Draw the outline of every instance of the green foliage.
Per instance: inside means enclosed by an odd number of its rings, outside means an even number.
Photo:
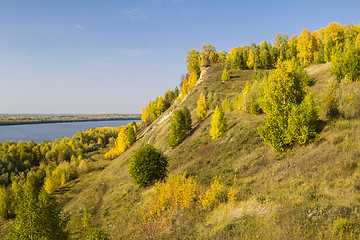
[[[344,79],[351,82],[358,81],[360,78],[360,48],[356,48],[353,43],[348,42],[347,46],[346,51],[342,51],[338,50],[332,57],[332,64],[330,70],[330,74],[336,78],[336,80],[340,81]]]
[[[12,198],[11,194],[10,189],[4,186],[0,186],[0,218],[4,220],[9,218],[11,214],[11,200],[12,202],[11,196]]]
[[[224,68],[221,79],[223,81],[221,82],[225,82],[229,80],[230,80],[230,76],[229,73],[226,68]]]
[[[304,143],[314,135],[313,130],[315,126],[314,119],[317,116],[316,111],[315,101],[313,97],[308,97],[301,106],[301,104],[305,96],[305,85],[308,78],[305,72],[295,60],[289,61],[279,62],[276,69],[272,71],[267,79],[264,83],[261,94],[260,101],[261,106],[267,116],[266,120],[259,128],[259,132],[264,141],[268,143],[275,149],[281,151],[292,145],[293,142]],[[304,109],[308,107],[310,109]]]
[[[303,144],[307,143],[309,139],[313,138],[316,133],[316,128],[318,116],[319,109],[315,94],[307,94],[303,100],[300,105],[293,105],[293,107],[288,120],[288,127],[286,130],[287,141],[291,145],[294,143]]]
[[[65,230],[68,219],[62,217],[60,209],[55,200],[55,198],[47,194],[45,190],[41,190],[38,195],[33,195],[33,193],[28,191],[24,191],[22,198],[16,209],[16,216],[10,234],[10,239],[44,239],[63,240],[68,239],[68,234]]]
[[[305,70],[301,67],[299,63],[294,60],[289,61],[279,62],[278,63],[275,70],[272,70],[263,85],[260,98],[260,103],[262,108],[266,114],[277,113],[283,118],[287,116],[290,111],[292,104],[300,104],[303,99],[305,95],[305,88],[308,78]]]
[[[225,115],[221,107],[217,106],[215,110],[212,118],[211,127],[209,133],[213,140],[214,139],[218,139],[226,132],[227,128],[227,124]]]
[[[206,66],[210,64],[211,63],[216,63],[217,61],[217,57],[213,56],[216,55],[216,50],[214,46],[210,44],[204,44],[200,53],[201,57],[201,65]]]
[[[172,119],[170,125],[170,132],[168,142],[168,146],[172,149],[173,149],[182,143],[189,134],[190,132],[192,127],[192,123],[190,111],[189,111],[186,107],[181,109],[174,111]]]
[[[93,218],[88,208],[86,206],[83,208],[81,222],[81,228],[85,231],[83,232],[87,232],[92,226],[93,220]]]
[[[199,72],[200,70],[200,62],[201,60],[199,51],[193,49],[189,51],[188,50],[188,54],[186,62],[187,63],[187,67],[189,72]]]
[[[143,145],[136,151],[130,160],[129,169],[129,174],[135,183],[136,184],[142,187],[145,187],[153,184],[157,181],[164,179],[167,175],[168,159],[164,154],[157,149],[151,145]]]
[[[110,240],[110,234],[109,234],[102,229],[100,228],[94,228],[86,237],[85,239],[88,240]]]
[[[207,108],[205,96],[201,93],[197,102],[197,117],[198,123],[200,123],[206,119],[207,115]]]

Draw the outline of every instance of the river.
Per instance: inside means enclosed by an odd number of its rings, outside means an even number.
[[[28,142],[32,140],[40,144],[43,140],[54,140],[63,137],[71,137],[79,131],[83,131],[94,128],[107,127],[115,127],[119,126],[126,125],[134,120],[114,120],[112,121],[98,121],[76,122],[51,123],[35,124],[14,125],[4,126],[0,126],[0,142],[13,141],[17,142],[19,141]]]

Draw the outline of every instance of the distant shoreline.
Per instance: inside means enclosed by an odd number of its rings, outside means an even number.
[[[10,122],[12,121],[5,122],[7,121],[0,122],[0,126],[4,126],[23,125],[44,124],[55,123],[61,123],[80,122],[92,122],[105,121],[109,121],[130,120],[141,120],[140,116],[138,117],[122,117],[104,118],[84,119],[65,119],[61,120],[61,119],[48,120],[44,120],[38,119],[40,120],[26,121],[27,120],[21,121],[16,121]]]

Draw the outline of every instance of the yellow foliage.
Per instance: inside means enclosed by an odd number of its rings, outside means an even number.
[[[108,159],[112,159],[121,154],[127,149],[131,146],[132,142],[131,143],[129,137],[128,132],[128,128],[130,125],[133,129],[136,136],[136,125],[132,125],[132,123],[129,123],[126,127],[125,125],[121,127],[117,137],[115,141],[115,147],[111,148],[110,149],[109,151],[104,154],[104,157]]]
[[[210,62],[213,63],[217,63],[219,59],[219,54],[215,52],[211,52],[209,58]]]
[[[81,226],[85,231],[91,227],[92,226],[93,218],[87,207],[86,206],[83,210],[82,218],[81,222]]]
[[[231,205],[232,204],[237,200],[236,194],[237,195],[239,191],[238,190],[237,182],[236,179],[236,175],[235,175],[233,180],[233,184],[228,191],[227,195],[228,201]]]
[[[88,164],[85,160],[81,160],[78,167],[78,173],[80,174],[84,174],[88,172],[90,168]]]
[[[246,63],[249,68],[252,69],[255,67],[256,67],[256,60],[254,52],[251,50],[250,50],[247,62]]]
[[[154,185],[154,190],[149,199],[143,206],[142,213],[142,219],[140,223],[135,226],[135,239],[160,239],[169,232],[172,222],[171,220],[178,211],[183,211],[190,208],[195,205],[195,200],[197,193],[198,186],[194,178],[190,177],[186,178],[183,174],[182,176],[170,176],[166,182],[159,182]]]
[[[198,101],[197,102],[197,118],[199,123],[205,120],[207,116],[207,109],[205,96],[201,93]]]
[[[299,37],[298,44],[297,42],[298,57],[303,66],[306,66],[310,64],[314,61],[314,55],[317,48],[317,41],[316,34],[312,34],[306,29],[304,29]]]
[[[222,104],[222,108],[224,111],[225,112],[230,112],[234,109],[233,108],[229,99],[227,97],[223,100]]]
[[[211,127],[209,131],[209,135],[213,138],[211,139],[218,139],[226,132],[227,128],[227,124],[225,115],[221,107],[217,106],[212,117]]]
[[[224,185],[220,184],[220,179],[219,177],[215,177],[213,182],[208,190],[204,193],[200,195],[200,199],[199,204],[200,202],[200,207],[204,210],[212,209],[219,202],[218,197]]]
[[[60,185],[60,182],[58,180],[51,177],[47,177],[45,180],[44,185],[44,187],[46,191],[48,194],[52,194]]]
[[[199,76],[198,76],[197,72],[189,72],[189,77],[184,77],[183,80],[182,85],[180,91],[180,95],[178,99],[178,101],[181,101],[187,94],[191,89],[193,87],[194,87],[197,81]]]
[[[193,203],[196,196],[197,190],[197,184],[194,178],[190,177],[186,178],[183,174],[182,176],[170,176],[166,182],[159,182],[155,184],[153,193],[149,200],[149,204],[145,208],[144,215],[148,217],[160,216],[169,211],[184,210],[190,208]]]
[[[227,56],[227,60],[230,62],[232,62],[235,56],[235,53],[241,49],[239,47],[235,47],[231,49],[230,50],[230,51]]]

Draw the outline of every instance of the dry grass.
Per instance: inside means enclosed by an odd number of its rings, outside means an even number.
[[[238,201],[233,205],[226,203],[226,196],[221,204],[212,211],[204,211],[187,213],[188,219],[179,217],[173,227],[178,229],[177,233],[166,237],[168,239],[335,239],[339,236],[346,240],[360,237],[360,170],[358,162],[360,158],[360,120],[352,119],[328,123],[322,131],[312,142],[305,146],[298,146],[284,153],[276,152],[262,142],[257,133],[257,128],[265,116],[252,116],[234,112],[226,114],[229,128],[224,137],[216,141],[211,139],[208,133],[210,127],[211,115],[199,125],[196,122],[196,103],[200,93],[213,94],[214,102],[220,102],[227,97],[231,100],[242,90],[247,81],[251,81],[252,71],[230,70],[232,78],[226,83],[221,82],[222,67],[218,64],[208,68],[203,81],[191,90],[186,100],[169,108],[164,116],[179,108],[188,107],[193,117],[193,126],[196,130],[176,149],[170,150],[167,145],[171,117],[159,118],[151,127],[151,133],[146,134],[134,145],[118,158],[108,162],[99,158],[97,163],[105,169],[90,173],[67,185],[68,190],[61,198],[66,210],[71,214],[70,230],[75,238],[81,236],[79,225],[82,207],[87,206],[94,217],[94,225],[102,226],[106,231],[110,232],[113,239],[129,239],[136,231],[132,227],[139,219],[138,207],[146,200],[151,188],[142,189],[135,186],[128,176],[128,161],[136,148],[145,143],[150,143],[165,152],[170,158],[170,171],[174,174],[186,174],[197,176],[197,181],[204,186],[208,186],[214,176],[220,176],[225,187],[229,187],[236,173],[239,188]],[[329,81],[328,64],[309,67],[306,71],[316,82],[312,89],[321,90]],[[210,108],[209,115],[214,111]],[[103,212],[108,212],[106,217]]]

